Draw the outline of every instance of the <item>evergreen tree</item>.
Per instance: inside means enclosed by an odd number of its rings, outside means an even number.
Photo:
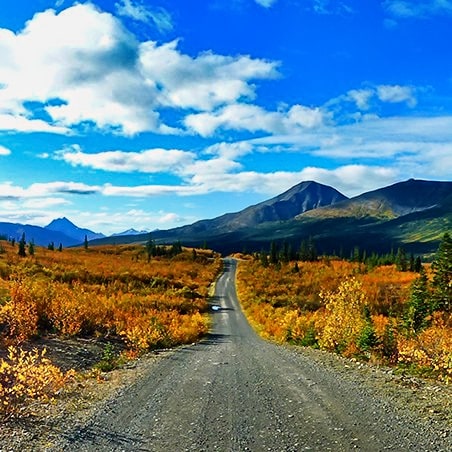
[[[308,261],[309,259],[308,244],[306,240],[302,240],[300,247],[300,250],[299,257],[301,261]]]
[[[87,235],[85,235],[84,242],[84,248],[87,249],[88,249],[88,240]]]
[[[432,267],[434,274],[432,283],[434,304],[436,310],[443,310],[450,313],[452,298],[452,239],[448,233],[445,233],[437,251]]]
[[[420,256],[417,256],[415,260],[414,269],[415,272],[419,273],[423,270],[422,263]]]
[[[151,234],[149,234],[149,237],[147,242],[146,243],[146,247],[147,261],[150,262],[151,258],[151,257],[155,255],[156,248]]]
[[[358,246],[355,246],[353,249],[351,259],[354,262],[360,262],[361,260],[361,255],[360,250]]]
[[[25,233],[23,233],[21,238],[19,242],[19,246],[18,253],[19,256],[24,257],[26,256],[26,246]]]
[[[35,252],[35,248],[34,243],[35,242],[31,241],[28,246],[28,251],[30,256],[34,256]]]
[[[426,273],[422,271],[420,276],[415,280],[413,282],[411,286],[410,297],[408,303],[408,307],[405,319],[405,324],[408,329],[416,333],[427,325],[427,316],[431,314],[432,308],[430,301],[430,295],[428,285],[428,281]]]
[[[283,244],[283,246],[280,257],[282,262],[288,263],[290,260],[290,253],[291,255],[290,245],[285,241]]]
[[[61,244],[60,242],[58,249],[59,252],[62,252],[63,248],[62,242]]]
[[[54,251],[55,249],[55,247],[54,242],[52,242],[48,244],[48,250]]]
[[[406,253],[403,247],[399,247],[398,250],[395,260],[396,266],[398,270],[403,272],[408,270],[408,263],[406,255]]]
[[[316,247],[314,239],[313,240],[312,235],[309,239],[308,244],[308,260],[311,262],[317,261],[318,256]]]
[[[262,250],[259,256],[261,264],[265,268],[269,266],[269,263],[267,254],[268,253],[263,250]]]

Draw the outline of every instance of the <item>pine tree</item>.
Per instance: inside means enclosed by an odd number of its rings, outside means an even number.
[[[432,267],[434,274],[432,283],[434,304],[436,310],[443,310],[450,313],[452,298],[452,239],[448,233],[445,233],[437,251]]]
[[[428,285],[428,281],[426,273],[422,271],[419,277],[412,282],[407,312],[405,318],[405,324],[408,329],[416,333],[418,332],[427,325],[427,316],[431,314],[432,308],[430,301],[430,295]]]
[[[87,249],[88,249],[88,240],[87,235],[85,235],[84,242],[84,248]]]
[[[35,252],[35,248],[34,243],[35,242],[31,241],[28,246],[28,251],[30,256],[34,256]]]
[[[398,250],[395,260],[397,270],[404,272],[407,271],[408,267],[408,263],[405,250],[401,247],[399,247]]]
[[[21,238],[19,242],[19,246],[18,253],[19,256],[24,257],[26,256],[26,244],[25,233],[23,233]]]

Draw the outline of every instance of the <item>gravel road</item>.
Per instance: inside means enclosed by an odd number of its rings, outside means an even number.
[[[240,309],[235,290],[235,261],[226,259],[224,272],[217,282],[215,300],[218,309],[212,311],[213,323],[211,334],[203,341],[195,345],[180,348],[158,360],[145,375],[102,406],[86,424],[65,431],[54,450],[101,451],[284,451],[347,451],[352,450],[375,451],[389,450],[406,451],[429,451],[452,450],[450,432],[436,427],[431,421],[394,403],[383,391],[364,383],[352,366],[341,365],[341,370],[307,352],[266,342],[259,338],[250,327]]]

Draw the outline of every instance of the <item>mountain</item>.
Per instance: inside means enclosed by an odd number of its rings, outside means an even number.
[[[409,179],[410,180],[372,191],[338,203],[306,212],[282,224],[270,224],[248,231],[235,239],[248,249],[255,250],[268,246],[268,241],[287,242],[297,247],[303,238],[312,237],[317,244],[320,252],[330,253],[342,251],[347,256],[356,246],[369,252],[388,252],[401,246],[410,252],[421,254],[430,254],[435,251],[444,232],[452,230],[452,182],[440,182]],[[229,243],[228,237],[222,237],[223,243]]]
[[[334,188],[311,181],[306,181],[296,185],[280,195],[235,213],[228,213],[213,219],[199,221],[191,225],[179,227],[169,231],[178,235],[198,236],[209,235],[207,236],[229,233],[245,228],[253,228],[268,222],[279,222],[291,219],[301,213],[324,206],[331,205],[348,198]],[[158,236],[164,236],[166,231],[159,231]]]
[[[280,195],[252,206],[248,207],[241,211],[233,213],[228,213],[213,219],[201,220],[192,224],[168,230],[160,230],[151,232],[153,239],[159,242],[173,242],[179,240],[185,244],[201,244],[206,241],[210,244],[216,242],[223,236],[233,237],[236,232],[255,228],[267,223],[276,224],[292,219],[299,214],[309,210],[334,204],[348,198],[334,188],[312,181],[305,181],[296,185]],[[99,240],[93,243],[131,243],[148,240],[149,233],[139,235],[119,237],[115,235],[114,240],[108,238]]]
[[[301,183],[280,195],[235,213],[230,213],[211,219],[199,221],[193,224],[172,229],[151,231],[152,238],[157,243],[172,243],[178,241],[187,246],[201,246],[205,244],[211,248],[224,254],[239,251],[258,251],[268,249],[272,241],[280,245],[285,242],[298,249],[302,240],[313,238],[320,253],[342,253],[346,257],[355,246],[368,252],[388,252],[402,245],[410,253],[429,254],[435,251],[444,232],[452,230],[452,182],[427,181],[411,179],[371,191],[349,199],[333,188],[310,181]],[[86,234],[91,245],[108,244],[143,243],[149,240],[149,232],[129,230],[111,237],[95,238],[101,236],[89,230],[79,228],[65,218],[52,221],[46,228],[0,222],[0,234],[18,239],[24,231],[28,240],[34,239],[35,243],[46,246],[50,241],[68,246],[81,244]]]
[[[96,233],[88,229],[80,228],[73,223],[65,217],[61,218],[55,219],[43,229],[54,232],[59,232],[73,239],[78,243],[82,243],[86,236],[88,240],[98,239],[106,236],[100,233]]]
[[[52,242],[57,246],[61,243],[65,247],[78,245],[84,242],[85,234],[89,240],[97,239],[105,237],[103,234],[98,234],[86,229],[79,228],[66,218],[60,218],[53,221],[45,227],[4,222],[0,222],[0,236],[19,240],[25,232],[26,242],[33,241],[36,245],[45,246]]]
[[[27,242],[33,241],[36,245],[45,246],[52,242],[57,246],[61,243],[64,247],[78,245],[80,241],[68,236],[61,232],[57,231],[52,231],[38,226],[4,222],[0,222],[0,236],[7,238],[15,239],[18,242],[24,233]]]
[[[452,182],[440,182],[410,179],[404,182],[397,183],[390,186],[378,189],[338,203],[332,206],[328,206],[301,214],[297,218],[307,217],[316,218],[364,218],[384,220],[391,220],[411,213],[418,212],[432,208],[442,203],[448,196],[452,195],[451,188]]]
[[[444,232],[452,229],[452,182],[441,182],[410,179],[348,199],[332,188],[313,182],[302,182],[281,195],[235,213],[229,213],[213,219],[199,221],[194,224],[164,231],[153,231],[152,236],[157,243],[170,243],[178,240],[188,246],[199,246],[205,243],[210,247],[225,254],[237,251],[258,251],[269,248],[270,241],[278,243],[286,242],[298,249],[302,240],[312,237],[316,243],[319,252],[349,254],[356,245],[362,250],[384,252],[403,246],[408,251],[426,255],[435,251]],[[146,234],[109,239],[102,239],[97,243],[144,243],[150,236]]]

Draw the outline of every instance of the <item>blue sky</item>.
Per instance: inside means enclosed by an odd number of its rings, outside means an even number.
[[[348,197],[410,178],[452,180],[452,0],[368,0],[190,0],[129,0],[77,2],[66,0],[3,0],[0,15],[0,220],[46,226],[53,218],[66,216],[80,226],[108,234],[128,229],[165,229],[239,210],[278,194],[306,179],[334,186]]]

